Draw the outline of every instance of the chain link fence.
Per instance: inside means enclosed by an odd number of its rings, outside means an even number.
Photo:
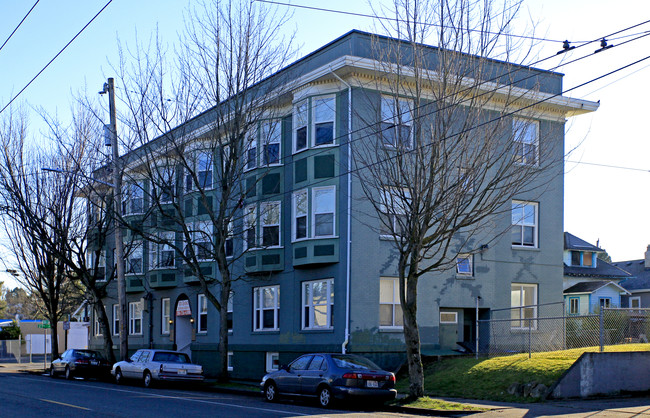
[[[515,308],[492,310],[490,319],[479,321],[479,348],[480,354],[491,356],[521,353],[529,353],[577,349],[588,347],[599,347],[601,351],[607,351],[607,346],[637,343],[647,343],[650,336],[650,309],[626,309],[602,308],[596,314],[582,315],[567,315],[563,302],[550,304],[526,306]]]

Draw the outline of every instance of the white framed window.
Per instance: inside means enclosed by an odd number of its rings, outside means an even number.
[[[245,154],[245,169],[249,170],[253,169],[257,167],[257,130],[252,130],[249,134],[246,139]]]
[[[381,191],[380,202],[380,236],[402,236],[403,229],[407,227],[408,218],[407,214],[410,212],[411,197],[409,189],[393,188],[388,188]]]
[[[536,329],[536,322],[537,314],[538,284],[531,284],[511,283],[511,329]]]
[[[233,371],[234,367],[234,353],[231,351],[230,350],[227,354],[227,370],[229,371]]]
[[[539,157],[539,123],[533,120],[521,118],[513,118],[513,125],[514,157],[516,162],[523,165],[530,165],[534,166],[538,165]]]
[[[309,116],[309,98],[295,104],[293,116],[293,152],[298,152],[307,148]]]
[[[403,328],[403,315],[399,295],[399,278],[394,278],[382,277],[380,280],[380,296],[379,300],[380,320],[380,328],[395,328],[399,329]]]
[[[100,324],[99,317],[98,313],[94,310],[93,317],[94,315],[94,335],[98,337],[102,336],[102,330]]]
[[[244,227],[244,238],[243,245],[245,250],[257,247],[257,209],[256,204],[252,204],[245,207],[244,212],[244,217],[243,221]]]
[[[254,301],[254,331],[272,331],[279,330],[280,300],[280,285],[273,285],[275,286],[258,287],[253,289]]]
[[[86,264],[87,262],[87,267],[94,275],[97,281],[101,282],[106,281],[106,250],[99,251],[99,256],[96,265],[95,260],[97,256],[97,252],[92,250],[88,250]]]
[[[227,322],[228,332],[231,333],[233,332],[233,300],[234,294],[231,290],[228,300],[227,305],[227,319],[226,317]]]
[[[313,142],[313,146],[332,145],[335,141],[335,126],[336,104],[335,96],[324,96],[312,98]]]
[[[538,203],[512,200],[512,225],[511,230],[512,246],[538,248]]]
[[[327,187],[318,187],[312,189],[312,214],[313,236],[316,237],[326,237],[335,235],[335,218],[336,196],[336,186],[329,186]]]
[[[279,246],[281,233],[280,225],[281,215],[281,202],[277,201],[265,202],[260,204],[261,238],[263,247],[272,247]]]
[[[119,305],[115,303],[112,307],[112,311],[113,327],[112,326],[114,336],[118,336],[119,334],[119,326],[120,328],[119,321]]]
[[[456,272],[458,275],[469,276],[473,275],[473,254],[459,254],[456,260]]]
[[[630,297],[629,300],[629,307],[632,308],[636,309],[641,308],[641,297],[637,296],[635,297]]]
[[[175,238],[175,234],[172,230],[167,232],[162,232],[157,235],[160,240],[160,243],[150,242],[148,243],[149,249],[149,268],[150,270],[162,268],[162,269],[169,268],[174,268],[175,264],[175,251],[172,245],[173,245]]]
[[[185,179],[185,187],[186,191],[191,191],[197,187],[203,190],[211,189],[213,185],[213,155],[211,151],[207,150],[195,151],[191,161],[187,162],[192,166],[186,168]],[[194,176],[196,176],[196,185],[195,183]]]
[[[198,314],[198,320],[197,331],[200,333],[206,333],[208,329],[208,305],[206,296],[203,294],[199,294],[197,299],[198,309],[197,308]]]
[[[262,123],[261,128],[262,158],[262,164],[267,165],[276,165],[281,164],[281,129],[282,123],[278,120],[271,121],[266,121]]]
[[[170,298],[161,298],[161,334],[166,335],[170,334],[170,329],[171,309]]]
[[[153,197],[159,204],[172,203],[174,196],[174,187],[176,183],[175,172],[174,167],[165,166],[160,167],[156,167],[153,176],[154,180],[152,182],[152,193]]]
[[[122,191],[123,195],[122,200],[122,211],[123,215],[141,214],[144,213],[144,180],[138,180],[136,181],[131,181],[126,183]]]
[[[266,372],[276,371],[279,370],[279,353],[277,352],[266,352]]]
[[[412,146],[412,120],[411,101],[409,100],[384,95],[381,97],[380,132],[382,142],[385,146],[398,148],[399,147],[410,149]]]
[[[333,307],[334,301],[334,279],[325,279],[321,280],[303,282],[302,287],[302,329],[308,330],[325,329],[333,329],[333,319],[334,311]]]
[[[192,240],[196,257],[200,261],[212,259],[213,249],[213,225],[211,221],[200,221],[194,223],[190,228]],[[187,253],[187,246],[186,248],[186,255]]]
[[[125,274],[130,275],[139,274],[143,274],[143,242],[140,240],[136,241],[132,241],[129,243],[125,243],[125,247],[128,248],[126,259],[126,265]]]
[[[449,311],[440,311],[439,319],[439,323],[442,324],[457,324],[458,322],[458,314],[457,312]]]
[[[136,302],[129,302],[129,335],[142,335],[142,319],[143,305],[143,301]]]
[[[224,245],[224,252],[226,257],[232,257],[234,254],[234,223],[231,218],[226,225],[226,235]]]
[[[569,299],[569,314],[576,315],[580,313],[580,305],[579,303],[580,301],[578,297],[572,297],[570,298]]]
[[[293,239],[298,240],[307,238],[308,234],[308,227],[307,223],[308,211],[308,192],[306,189],[293,193],[293,199],[292,197],[293,205]]]

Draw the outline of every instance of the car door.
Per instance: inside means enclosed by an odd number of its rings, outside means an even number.
[[[315,355],[309,364],[306,370],[303,371],[300,378],[300,393],[308,395],[315,395],[319,384],[323,381],[327,370],[327,363],[325,358],[320,355]]]
[[[136,374],[135,378],[139,378],[143,377],[144,371],[146,369],[151,357],[151,351],[147,350],[146,350],[142,352],[142,353],[136,364],[137,366]]]
[[[129,378],[135,378],[136,376],[137,364],[140,357],[142,353],[142,350],[137,350],[131,357],[129,361],[123,362],[121,368],[123,376]]]
[[[307,368],[313,356],[314,355],[304,355],[293,361],[288,367],[285,373],[283,373],[276,378],[276,382],[278,386],[278,390],[282,393],[300,394],[300,379]]]

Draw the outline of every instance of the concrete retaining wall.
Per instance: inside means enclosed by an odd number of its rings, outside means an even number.
[[[564,374],[550,390],[550,398],[568,398],[587,397],[599,395],[612,395],[624,392],[641,392],[650,391],[650,380],[648,376],[650,372],[650,352],[613,352],[609,353],[584,353]]]

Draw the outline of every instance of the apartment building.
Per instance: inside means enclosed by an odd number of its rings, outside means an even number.
[[[227,321],[229,331],[228,366],[232,377],[254,379],[305,352],[347,352],[364,354],[386,367],[396,367],[405,356],[393,242],[383,234],[382,221],[364,194],[360,178],[355,175],[354,148],[370,142],[373,136],[367,127],[377,125],[386,131],[401,129],[416,143],[408,116],[394,124],[381,125],[395,112],[408,114],[414,106],[406,96],[397,98],[382,89],[375,52],[377,44],[399,42],[353,30],[287,67],[270,78],[282,83],[273,118],[260,120],[246,147],[241,186],[245,196],[238,203],[241,215],[232,225],[232,235],[224,245],[225,256],[238,260],[231,265],[233,280],[227,318],[222,318],[201,289],[200,281],[184,264],[178,249],[163,242],[151,243],[128,231],[125,239],[131,244],[126,256],[126,284],[128,304],[129,348],[154,347],[187,351],[210,375],[217,372],[220,321]],[[459,348],[458,341],[472,347],[476,340],[476,317],[487,318],[492,309],[515,308],[511,312],[513,335],[522,335],[539,304],[563,301],[563,172],[561,164],[558,173],[545,181],[543,194],[537,190],[517,196],[491,219],[492,228],[448,269],[429,273],[420,278],[418,317],[423,354],[443,354]],[[522,97],[528,93],[536,102],[534,116],[507,113],[508,127],[525,124],[526,134],[518,156],[523,164],[536,164],[547,144],[554,143],[551,157],[562,162],[565,118],[597,110],[597,103],[562,97],[562,74],[525,68],[526,76],[509,81]],[[177,171],[169,178],[182,193],[184,216],[204,231],[213,231],[207,211],[218,202],[220,194],[214,175],[222,163],[218,155],[195,150],[197,172],[205,189],[215,191],[193,198],[192,182]],[[182,245],[183,235],[172,229],[160,228],[164,221],[148,222],[141,219],[156,188],[133,175],[125,180],[124,218],[146,229],[160,229],[160,235]],[[104,301],[116,342],[119,320],[116,288],[113,283]],[[217,265],[207,251],[201,265],[201,274],[219,276]],[[210,111],[178,128],[196,132],[209,117]],[[492,60],[493,72],[511,73],[513,65]],[[101,267],[114,264],[110,247],[102,255]],[[486,103],[496,111],[503,102],[499,92]],[[90,345],[102,347],[97,325]],[[196,254],[211,246],[193,243]],[[434,58],[439,51],[431,47],[427,53]]]

